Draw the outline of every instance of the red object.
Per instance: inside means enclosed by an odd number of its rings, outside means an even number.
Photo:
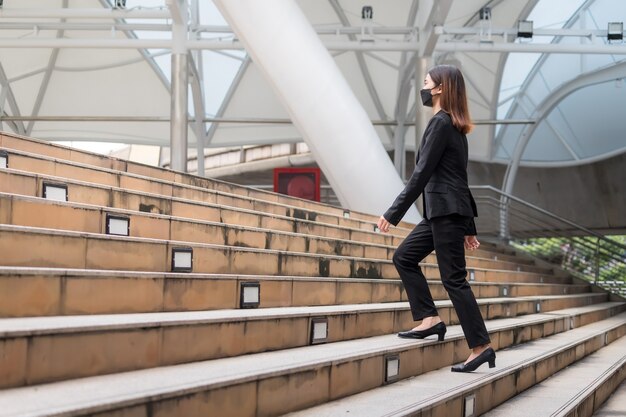
[[[274,168],[274,192],[285,194],[291,196],[314,201],[320,201],[320,182],[321,172],[319,168]]]

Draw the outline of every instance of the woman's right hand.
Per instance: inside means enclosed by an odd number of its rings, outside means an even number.
[[[472,251],[478,249],[481,243],[477,240],[476,236],[470,235],[472,236],[465,236],[464,239],[464,245],[466,250],[468,250]]]
[[[379,230],[384,233],[387,233],[389,230],[391,224],[390,223],[390,222],[385,219],[384,216],[381,216],[378,221],[377,225]]]

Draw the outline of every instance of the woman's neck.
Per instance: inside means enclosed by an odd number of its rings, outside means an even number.
[[[441,112],[441,107],[439,103],[439,101],[433,103],[433,115],[437,114],[440,110]]]

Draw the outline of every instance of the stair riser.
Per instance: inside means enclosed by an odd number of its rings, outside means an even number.
[[[63,333],[10,337],[0,337],[1,351],[10,352],[9,356],[0,354],[0,377],[0,388],[5,388],[155,367],[305,346],[310,344],[311,325],[309,316],[298,317],[180,325],[160,327],[148,326],[137,326],[127,329]],[[328,343],[394,333],[411,328],[415,324],[408,309],[334,315],[314,315],[328,320]],[[480,305],[481,313],[485,319],[491,319],[536,313],[534,301],[518,301],[505,304]],[[577,307],[606,301],[606,296],[563,301],[549,300],[541,302],[543,311]],[[441,318],[450,325],[459,324],[457,315],[451,306],[438,308]],[[26,370],[25,374],[8,372],[18,365]],[[20,364],[19,358],[28,362]]]
[[[124,412],[147,413],[152,416],[182,415],[189,416],[217,415],[224,416],[274,416],[302,409],[384,385],[385,365],[385,354],[377,354],[368,357],[354,358],[347,362],[335,362],[314,367],[294,370],[287,374],[275,374],[257,377],[254,381],[243,381],[237,384],[225,384],[177,393],[165,395],[143,404],[134,401],[106,411],[101,409],[102,414],[89,414],[105,416],[131,415]],[[475,390],[477,399],[477,415],[493,407],[540,380],[603,346],[605,339],[604,335],[589,340],[563,353],[528,367],[528,371],[524,371],[502,379],[500,384],[488,385],[486,389]],[[440,343],[415,345],[399,352],[400,364],[400,380],[463,361],[469,352],[465,339]],[[509,330],[491,333],[492,343],[497,350],[534,339],[528,331],[528,336],[518,341],[514,338],[509,338],[509,333],[520,333],[520,330]],[[542,324],[531,326],[542,329],[537,338],[569,330],[569,319],[560,317]],[[428,416],[446,416],[461,415],[462,395],[458,400],[452,401],[428,411]],[[620,327],[608,332],[608,342],[612,341],[626,334],[626,323]]]
[[[466,392],[443,404],[404,414],[405,416],[420,417],[463,415],[463,398],[470,395],[475,395],[475,415],[480,415],[492,409],[518,394],[548,378],[557,372],[593,353],[610,343],[626,335],[626,323],[601,335],[594,337],[556,354],[531,364],[529,366],[484,385],[479,388]],[[570,416],[590,416],[589,407],[582,407],[583,414],[566,414]]]
[[[232,207],[220,206],[210,201],[197,202],[164,196],[143,194],[136,192],[98,186],[90,186],[67,181],[69,201],[73,202],[126,210],[168,215],[196,220],[216,222],[290,232],[348,240],[360,241],[393,246],[397,246],[404,238],[387,234],[373,233],[373,227],[369,227],[365,230],[353,229],[288,217],[271,215],[263,212],[246,212]],[[12,171],[0,171],[0,192],[36,197],[42,197],[43,183],[47,179]]]
[[[250,197],[255,199],[303,208],[316,212],[322,211],[337,216],[343,216],[343,209],[326,205],[316,204],[308,201],[262,191],[224,182],[144,165],[100,155],[84,152],[80,150],[60,147],[27,138],[20,138],[7,135],[0,135],[0,146],[6,148],[50,157],[87,165],[161,179],[165,181],[175,182],[227,193]],[[363,213],[351,212],[350,217],[357,220],[375,222],[377,217]],[[401,227],[410,227],[410,224],[402,222]]]
[[[254,277],[245,277],[232,279],[168,277],[141,278],[120,276],[75,276],[16,275],[0,277],[0,317],[130,313],[226,309],[239,308],[241,282],[259,281],[260,285],[260,308],[278,307],[333,305],[407,301],[406,295],[400,282],[391,280],[367,282],[352,280],[327,281],[319,280],[261,279]],[[588,285],[515,285],[475,283],[472,288],[476,298],[498,297],[503,296],[505,287],[509,297],[541,295],[581,294],[590,290]],[[437,280],[428,283],[434,300],[448,299],[442,283]]]
[[[119,187],[123,189],[144,193],[154,193],[164,196],[182,198],[191,200],[252,210],[283,216],[299,218],[329,224],[365,230],[373,230],[373,222],[343,217],[343,211],[336,208],[330,209],[336,214],[325,214],[329,211],[324,207],[324,212],[320,212],[320,208],[311,210],[302,208],[288,207],[272,202],[257,200],[248,197],[235,194],[228,195],[221,192],[217,192],[212,188],[192,188],[188,185],[168,183],[163,182],[157,179],[151,179],[129,176],[125,173],[109,172],[75,165],[67,162],[42,159],[38,157],[10,153],[11,169],[19,170],[49,176],[54,176],[69,179],[74,179],[110,187]],[[393,233],[403,236],[408,232],[403,229],[396,229]]]
[[[142,241],[104,236],[81,236],[66,234],[37,233],[28,231],[6,230],[0,232],[0,252],[7,256],[3,266],[17,266],[120,270],[133,271],[170,272],[172,268],[171,256],[173,248],[193,247],[193,272],[199,273],[271,275],[371,278],[384,278],[399,279],[392,261],[326,257],[322,255],[297,254],[286,252],[270,252],[263,250],[248,250],[232,247],[212,247],[189,244],[178,244],[161,241]],[[468,268],[474,272],[474,279],[481,282],[552,283],[568,284],[572,281],[569,277],[545,276],[539,274],[508,271],[475,270]],[[436,266],[424,265],[423,269],[426,277],[431,279],[439,276]]]
[[[388,246],[365,245],[350,241],[332,240],[322,237],[279,234],[275,232],[240,228],[221,224],[207,224],[175,219],[152,217],[145,215],[72,206],[47,202],[41,200],[33,201],[16,199],[0,196],[0,223],[32,227],[36,227],[92,233],[106,233],[106,221],[108,213],[128,218],[130,223],[129,236],[175,241],[213,244],[320,254],[391,260],[396,248]],[[542,273],[548,275],[552,273],[543,268],[524,265],[520,266],[512,263],[471,257],[467,259],[469,267]],[[437,263],[436,255],[432,254],[424,260],[429,263]]]

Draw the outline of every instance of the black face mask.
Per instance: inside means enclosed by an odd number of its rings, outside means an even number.
[[[428,107],[432,107],[433,105],[433,97],[431,91],[433,89],[426,89],[428,88],[420,90],[420,93],[423,105]]]

